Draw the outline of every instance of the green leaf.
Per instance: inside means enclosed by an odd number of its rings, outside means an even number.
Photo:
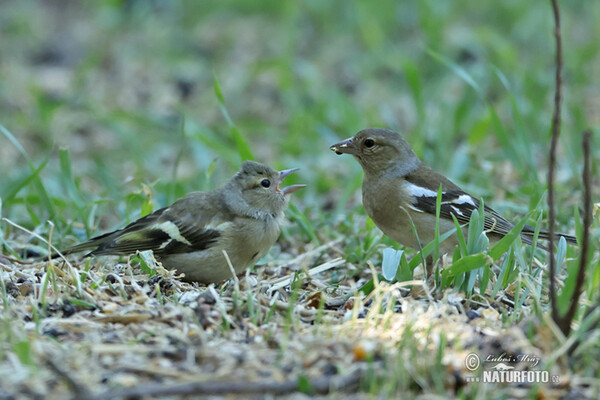
[[[456,275],[455,275],[453,281],[451,275],[446,275],[442,274],[442,278],[445,283],[446,281],[446,286],[450,286],[450,282],[452,282],[453,286],[460,289],[465,282],[467,277],[467,273],[460,273]]]
[[[413,257],[409,263],[411,270],[413,269],[421,263],[423,259],[427,257],[433,251],[435,244],[433,240],[423,248],[421,252],[419,252]],[[441,235],[438,242],[441,243],[457,232],[456,231],[455,227]]]
[[[543,216],[543,211],[540,210],[539,213],[535,226],[535,229],[534,234],[532,237],[532,246],[531,257],[529,265],[529,272],[533,271],[533,267],[535,256],[535,250],[537,246],[539,235],[541,228],[541,223]],[[532,213],[533,215],[533,210]]]
[[[564,281],[564,286],[557,295],[559,313],[561,316],[565,314],[572,300],[575,289],[577,276],[579,268],[580,259],[581,255],[575,259],[569,260],[567,262],[567,276]],[[557,263],[557,272],[560,267]],[[565,240],[562,237],[561,240]]]
[[[416,65],[412,60],[407,59],[403,65],[403,69],[405,76],[406,82],[408,83],[416,108],[420,116],[423,112],[422,89],[422,82],[420,73],[419,69]]]
[[[485,294],[487,287],[488,286],[491,274],[491,269],[489,264],[485,266],[484,266],[480,275],[479,287],[479,291],[481,295]]]
[[[454,214],[451,214],[452,217],[454,222],[457,234],[457,238],[460,251],[460,252],[463,256],[468,254],[467,245],[465,239],[464,234],[461,228],[460,224]]]
[[[59,151],[59,155],[62,181],[66,188],[68,194],[71,199],[76,205],[78,209],[81,209],[83,204],[73,177],[72,172],[71,162],[68,149],[62,147]]]
[[[452,277],[462,273],[468,272],[481,267],[489,263],[490,261],[489,257],[484,253],[477,253],[479,254],[474,254],[463,257],[455,263],[450,267],[441,272],[443,276],[448,276]]]
[[[486,116],[474,123],[468,135],[469,145],[476,145],[482,141],[487,136],[487,132],[490,130],[491,122],[491,118],[488,116]]]
[[[509,160],[517,167],[523,167],[522,163],[514,147],[514,142],[512,137],[510,137],[507,131],[504,127],[501,120],[492,104],[488,102],[488,110],[491,120],[494,132],[496,137]]]
[[[213,174],[217,164],[218,159],[216,156],[209,165],[205,172],[205,174],[207,182],[211,180]]]
[[[531,214],[530,213],[518,223],[501,239],[490,249],[489,254],[494,261],[498,260],[510,247],[513,242],[519,237],[522,230]]]
[[[289,216],[290,220],[298,224],[301,229],[307,236],[312,242],[319,243],[316,233],[312,225],[309,220],[302,211],[300,211],[294,203],[290,203],[286,212]]]
[[[237,147],[238,153],[242,161],[249,160],[253,160],[255,159],[253,155],[249,145],[243,136],[238,130],[236,126],[232,125],[231,128],[231,132]]]
[[[469,254],[477,253],[476,244],[477,240],[483,232],[483,226],[479,223],[480,217],[479,211],[476,209],[474,209],[471,215],[470,220],[468,225],[467,248]]]
[[[97,307],[95,304],[81,299],[73,298],[70,297],[65,300],[69,302],[76,306],[85,308],[90,309],[96,309]]]
[[[508,256],[504,258],[502,266],[497,278],[496,283],[494,286],[491,297],[494,299],[500,288],[505,288],[507,285],[507,278],[509,275],[509,271],[514,267],[514,263],[513,250],[511,250],[508,255]]]
[[[401,255],[400,266],[396,274],[395,280],[398,282],[403,282],[408,281],[413,279],[413,271],[410,267],[405,254]]]
[[[483,92],[479,86],[466,70],[461,67],[453,61],[442,54],[438,53],[431,49],[427,49],[427,53],[434,59],[447,67],[463,80],[470,86],[483,98]]]
[[[54,219],[56,215],[56,212],[53,204],[41,180],[38,175],[35,175],[33,182],[40,198],[40,200],[43,206],[48,213],[50,218]],[[29,156],[21,145],[13,135],[2,125],[0,125],[0,132],[2,132],[15,147],[16,147],[26,160],[28,164],[31,171],[34,172],[36,169],[32,161]]]
[[[142,188],[141,193],[143,196],[143,201],[142,203],[140,217],[143,217],[153,212],[154,208],[154,200],[152,191],[151,187],[145,184],[142,184]]]
[[[217,78],[216,73],[213,73],[214,89],[215,94],[218,100],[221,105],[224,105],[224,99],[220,86],[219,82]]]
[[[439,257],[439,235],[440,237],[439,225],[441,205],[442,195],[442,185],[441,182],[438,191],[436,201],[436,220],[435,224],[434,243],[434,258],[436,261]]]
[[[390,247],[383,249],[382,269],[382,273],[384,278],[388,281],[392,281],[396,276],[404,250],[396,250]]]
[[[557,249],[555,257],[555,262],[557,269],[560,269],[564,262],[567,250],[567,244],[565,239],[562,235],[559,240]]]
[[[361,293],[366,296],[368,295],[374,290],[375,286],[375,282],[373,278],[371,278],[371,279],[361,286],[357,291],[357,293]],[[346,300],[354,296],[354,293],[350,293],[345,296]],[[378,279],[383,281],[384,277],[382,275],[378,274]]]
[[[13,343],[12,346],[14,352],[22,363],[26,365],[30,365],[31,366],[36,364],[32,358],[31,350],[31,346],[30,342],[26,340],[24,340]]]
[[[153,256],[152,251],[148,250],[144,251],[139,251],[134,255],[131,256],[132,261],[139,263],[139,265],[143,272],[147,273],[151,277],[157,274],[155,266],[156,268],[155,260]]]
[[[44,168],[49,160],[49,155],[41,164],[23,179],[19,181],[13,183],[9,185],[2,197],[4,198],[6,203],[9,205],[16,195],[25,187],[30,184],[33,180],[38,178],[40,173]]]
[[[303,393],[308,394],[314,393],[314,389],[310,382],[309,378],[304,375],[299,375],[297,381],[297,387],[298,391]]]
[[[217,78],[215,73],[214,78],[214,87],[215,93],[220,104],[221,111],[229,126],[232,137],[237,148],[238,153],[242,161],[255,159],[249,146],[247,142],[243,136],[239,131],[231,118],[225,105],[224,97],[222,92]]]
[[[468,277],[465,291],[469,296],[472,295],[477,278],[479,274],[479,269],[475,270],[473,270],[466,273]]]

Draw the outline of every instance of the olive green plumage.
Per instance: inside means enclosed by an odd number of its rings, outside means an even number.
[[[240,273],[264,256],[279,236],[279,225],[289,201],[289,194],[305,186],[298,184],[279,189],[282,179],[298,169],[278,171],[257,162],[246,161],[232,179],[221,188],[213,191],[193,192],[178,200],[170,206],[163,208],[135,221],[121,229],[95,237],[85,242],[65,250],[64,255],[91,249],[87,256],[106,255],[127,255],[137,251],[151,250],[163,266],[185,274],[184,280],[205,283],[217,282],[233,277],[223,252],[227,253],[236,273]]]
[[[364,170],[362,193],[363,204],[367,213],[381,230],[388,236],[403,245],[417,249],[434,239],[436,222],[436,206],[438,191],[441,185],[442,191],[439,226],[441,234],[456,228],[452,216],[456,218],[460,224],[468,224],[473,210],[480,208],[480,201],[464,191],[444,176],[436,172],[421,162],[409,145],[398,133],[387,129],[373,128],[360,131],[353,137],[331,146],[331,150],[339,154],[352,154]],[[515,225],[485,205],[484,228],[491,241],[498,240],[508,233]],[[440,244],[442,254],[452,252],[457,242],[456,234]],[[521,232],[521,240],[530,245],[535,231],[534,227],[526,225]],[[576,243],[576,237],[558,232],[557,237],[564,237],[568,243]],[[547,239],[550,234],[542,229],[539,233],[539,239]],[[413,233],[411,221],[416,227],[418,238]]]

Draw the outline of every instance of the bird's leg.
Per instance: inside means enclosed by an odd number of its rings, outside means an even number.
[[[432,255],[430,255],[426,257],[424,265],[425,263],[426,277],[429,278],[432,276],[435,264],[434,259]]]

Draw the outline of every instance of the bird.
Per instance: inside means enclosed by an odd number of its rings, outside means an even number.
[[[253,161],[245,161],[238,172],[225,184],[217,190],[191,192],[167,207],[162,208],[135,221],[120,229],[94,237],[87,241],[60,252],[64,255],[92,250],[84,256],[127,255],[140,251],[151,250],[156,258],[164,267],[184,274],[182,279],[189,282],[216,283],[232,277],[229,261],[237,275],[266,255],[279,236],[281,223],[288,204],[290,194],[306,186],[302,184],[279,187],[285,177],[298,170],[297,168],[278,171],[266,165]]]
[[[397,132],[382,128],[369,128],[360,131],[350,138],[329,147],[337,154],[350,154],[358,161],[364,172],[362,188],[362,200],[366,213],[383,233],[398,243],[411,248],[420,249],[435,238],[436,216],[436,206],[440,185],[442,190],[440,206],[439,229],[440,235],[456,228],[453,217],[462,225],[469,223],[473,211],[480,209],[480,200],[466,192],[443,175],[435,171],[421,161],[404,138]],[[488,206],[484,204],[484,229],[491,242],[496,242],[506,235],[515,225]],[[451,253],[458,242],[456,235],[452,236],[440,244],[440,255]],[[520,233],[521,241],[532,245],[536,227],[525,225]],[[576,237],[558,232],[555,237],[563,237],[568,243],[577,244]],[[547,240],[550,236],[546,230],[540,230],[538,238]],[[412,227],[414,223],[417,234],[416,236]],[[539,247],[547,249],[538,243]]]

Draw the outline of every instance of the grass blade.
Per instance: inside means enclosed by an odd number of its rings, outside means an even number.
[[[484,253],[474,254],[465,256],[460,259],[447,269],[442,271],[443,278],[449,277],[453,277],[459,274],[468,272],[481,267],[485,265],[490,262],[489,256]]]
[[[214,88],[215,94],[219,102],[220,107],[221,111],[229,126],[232,137],[235,143],[240,157],[242,161],[255,159],[248,143],[243,136],[239,131],[231,118],[225,105],[225,101],[220,85],[215,73],[214,78]]]
[[[434,59],[447,67],[463,80],[477,92],[483,99],[482,90],[480,87],[467,71],[450,59],[439,53],[438,53],[431,49],[427,49],[427,53]]]
[[[396,250],[390,247],[383,249],[382,269],[382,273],[384,278],[388,281],[392,281],[395,277],[399,268],[401,259],[404,252],[403,250]]]
[[[37,191],[44,209],[48,212],[50,219],[54,219],[56,215],[55,208],[39,176],[35,176],[33,180],[34,185]],[[31,171],[35,172],[36,169],[31,159],[22,146],[18,141],[4,126],[0,124],[0,130],[8,139],[19,151],[23,155],[27,162]]]
[[[529,214],[513,227],[508,234],[507,234],[497,243],[490,249],[489,253],[494,261],[498,260],[509,248],[514,241],[519,237],[522,230],[527,221],[531,214],[530,212]]]
[[[49,155],[41,164],[22,180],[12,183],[14,184],[9,185],[7,190],[2,196],[4,199],[6,204],[10,204],[16,195],[25,187],[31,183],[34,179],[38,178],[40,173],[44,168],[49,160]]]
[[[74,202],[78,209],[82,209],[83,202],[81,198],[73,177],[69,152],[67,148],[60,148],[59,151],[59,158],[60,162],[61,176],[63,183],[70,198]]]

